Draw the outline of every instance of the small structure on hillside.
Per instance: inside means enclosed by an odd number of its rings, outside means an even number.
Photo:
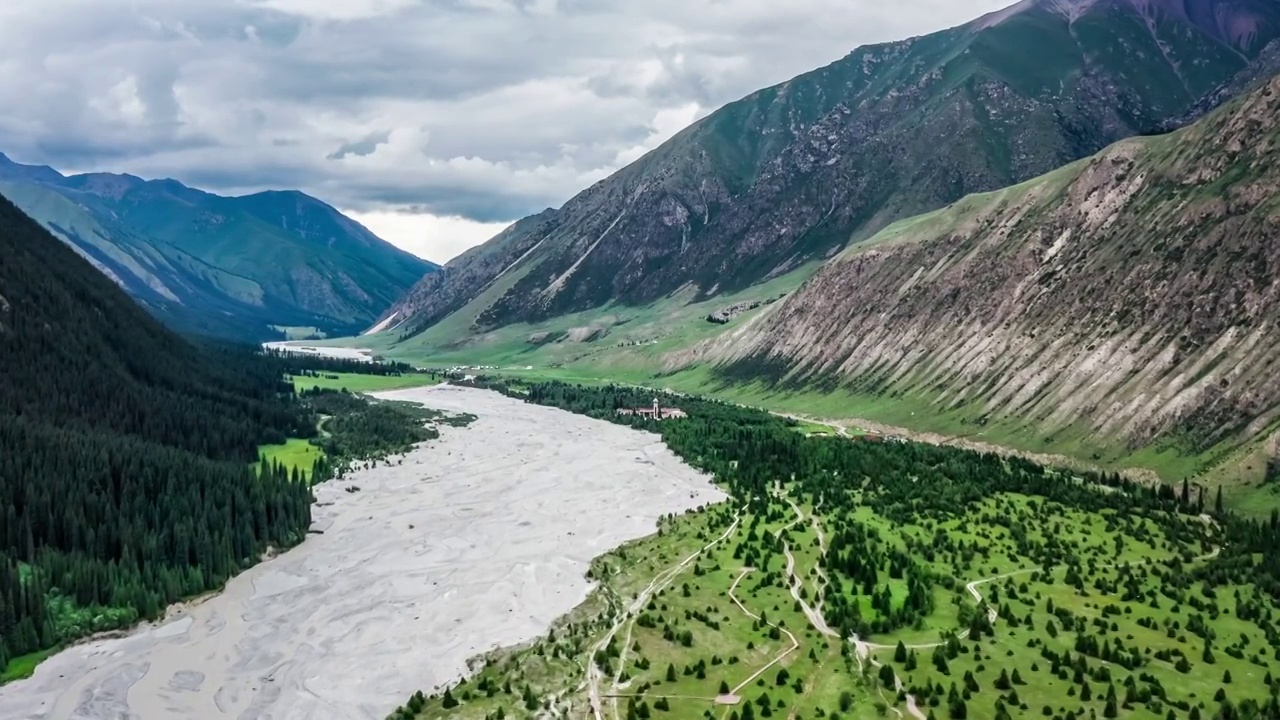
[[[661,406],[660,400],[655,397],[651,408],[617,408],[616,413],[620,416],[637,416],[656,420],[679,419],[688,417],[686,412],[677,408]]]

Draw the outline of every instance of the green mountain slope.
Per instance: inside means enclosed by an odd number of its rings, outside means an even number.
[[[395,248],[328,205],[298,192],[268,192],[242,197],[223,197],[192,189],[171,180],[147,181],[127,175],[93,174],[65,177],[48,168],[20,165],[0,156],[0,190],[169,324],[182,330],[248,339],[262,339],[276,335],[271,326],[315,327],[330,333],[350,333],[364,328],[435,266]]]
[[[1280,455],[1280,166],[1280,77],[1191,126],[1169,135],[1128,140],[1086,160],[1005,190],[970,197],[941,210],[895,224],[830,261],[796,293],[683,359],[716,361],[722,377],[770,384],[777,389],[822,388],[888,421],[1024,446],[1037,445],[1103,461],[1154,446],[1169,452],[1145,458],[1171,480],[1206,470],[1259,446],[1265,457],[1249,459],[1248,477],[1263,479],[1266,453]],[[1259,486],[1254,500],[1280,506],[1280,495]]]
[[[314,418],[293,401],[279,365],[247,349],[218,346],[195,347],[165,328],[117,287],[7,200],[0,198],[0,385],[0,678],[8,660],[98,631],[124,627],[141,617],[154,616],[170,602],[215,588],[237,571],[254,563],[267,546],[285,547],[301,539],[310,521],[308,488],[283,474],[259,476],[249,469],[260,444],[314,434]]]
[[[398,334],[416,333],[459,311],[475,332],[618,303],[643,304],[692,286],[698,300],[770,279],[872,234],[895,220],[936,208],[970,193],[991,190],[1029,179],[1188,112],[1200,98],[1242,72],[1280,32],[1280,8],[1273,3],[1238,0],[1031,0],[957,28],[910,40],[860,48],[835,63],[730,104],[692,126],[641,159],[578,195],[561,208],[530,218],[425,281],[385,316]]]

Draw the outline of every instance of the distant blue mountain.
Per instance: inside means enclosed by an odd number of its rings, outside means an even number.
[[[269,191],[241,197],[222,197],[170,180],[147,180],[129,175],[99,173],[65,176],[51,167],[19,164],[0,153],[0,193],[82,255],[162,320],[177,330],[247,340],[278,338],[286,327],[305,334],[310,327],[323,334],[350,334],[366,328],[416,282],[439,267],[398,249],[326,203],[298,191]]]

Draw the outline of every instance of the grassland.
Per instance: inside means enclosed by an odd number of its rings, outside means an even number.
[[[359,393],[427,386],[440,383],[439,379],[429,374],[417,373],[398,375],[375,375],[351,373],[333,373],[325,372],[317,376],[307,375],[292,375],[291,380],[296,391],[308,390],[317,388],[349,391]]]
[[[13,681],[31,677],[37,665],[58,651],[61,648],[50,648],[11,659],[0,674],[0,685]]]
[[[281,464],[290,471],[296,468],[305,476],[309,476],[316,460],[324,455],[323,450],[306,439],[291,438],[282,444],[259,446],[259,459],[265,459],[270,465]]]
[[[896,712],[909,717],[914,702],[923,716],[985,718],[1002,716],[1165,718],[1211,717],[1220,710],[1219,689],[1234,703],[1266,700],[1270,673],[1280,670],[1280,653],[1268,642],[1265,626],[1247,618],[1280,611],[1270,599],[1243,585],[1236,596],[1215,591],[1194,576],[1213,557],[1212,529],[1195,520],[1171,521],[1073,509],[1041,498],[1012,493],[992,495],[948,518],[889,519],[856,497],[845,509],[822,511],[801,494],[777,496],[753,513],[727,504],[662,523],[659,534],[599,558],[592,573],[602,586],[585,605],[535,644],[486,657],[476,674],[444,695],[417,697],[398,717],[467,718],[525,717],[536,711],[555,717],[652,718],[873,718]],[[846,579],[833,589],[840,570],[825,566],[833,536],[851,527],[867,528],[885,550],[910,551],[930,576],[936,607],[911,625],[858,638],[824,626],[823,607],[842,600],[856,604],[867,621],[878,617],[867,593],[857,592]],[[904,584],[884,565],[876,592],[888,588],[895,612],[905,600]],[[1217,649],[1207,662],[1205,644]]]

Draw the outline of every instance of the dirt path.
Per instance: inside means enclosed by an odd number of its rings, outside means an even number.
[[[792,645],[736,686],[731,689],[731,694],[736,696],[740,690],[748,685],[799,647],[799,641],[790,631],[775,624],[765,621],[767,625],[777,629],[791,640]],[[728,594],[730,598],[739,608],[746,615],[754,620],[760,620],[760,616],[750,612],[736,595],[736,588],[744,577],[755,569],[745,566],[730,588]],[[784,541],[784,553],[788,559],[787,571],[788,577],[792,580],[791,591],[798,601],[797,581],[794,572],[794,559]],[[783,533],[803,520],[804,516],[796,506],[791,503],[797,514],[797,518],[775,532],[775,536],[780,538]]]
[[[795,559],[788,545],[784,542],[783,547],[787,562],[787,573],[790,580],[790,593],[812,626],[823,635],[832,638],[840,639],[840,634],[829,626],[819,610],[812,607],[800,597],[801,579],[795,574]],[[913,696],[907,695],[907,711],[917,720],[927,720],[926,716],[917,707]],[[881,666],[870,653],[859,646],[855,654],[861,672],[863,667],[862,656],[864,655],[873,667]],[[797,520],[787,526],[788,528],[805,519],[803,513],[793,500],[787,500],[797,515]],[[899,718],[902,714],[889,699],[885,697],[882,690],[878,690],[881,698]],[[902,692],[904,688],[902,681],[895,672],[895,692]],[[825,543],[819,530],[820,546]],[[855,636],[855,643],[859,642]]]
[[[595,720],[602,720],[600,684],[603,674],[595,661],[596,655],[604,649],[625,624],[627,628],[626,640],[619,658],[619,674],[624,663],[636,614],[641,610],[655,593],[662,590],[686,568],[703,554],[728,537],[737,529],[741,518],[741,510],[736,510],[733,521],[724,533],[686,558],[678,564],[656,575],[621,615],[602,639],[593,646],[587,658],[587,673],[586,682],[588,690],[589,701]],[[617,715],[617,695],[612,695],[613,715]],[[620,675],[615,675],[613,682],[616,689]]]
[[[765,621],[770,627],[776,628],[791,640],[791,647],[785,650],[768,663],[756,671],[736,686],[731,689],[731,694],[736,696],[740,690],[748,685],[799,647],[798,639],[790,631],[775,624]],[[741,580],[755,568],[744,567],[738,577],[734,582],[729,590],[728,596],[739,608],[745,614],[754,620],[759,621],[761,617],[748,610],[735,593],[737,587]]]
[[[790,593],[812,626],[822,634],[828,637],[839,638],[839,634],[829,627],[821,613],[801,598],[802,579],[795,573],[795,558],[785,540],[783,546],[784,555],[787,559],[786,571],[790,581]],[[797,520],[785,527],[791,527],[805,519],[804,514],[794,502],[788,498],[788,502],[797,515]]]
[[[830,581],[820,561],[814,567],[816,578],[813,583],[815,602],[814,609],[821,615],[825,603],[824,592]],[[810,520],[819,544],[819,555],[824,558],[827,550],[826,540],[817,513],[819,506],[815,505],[814,511],[810,516]]]

